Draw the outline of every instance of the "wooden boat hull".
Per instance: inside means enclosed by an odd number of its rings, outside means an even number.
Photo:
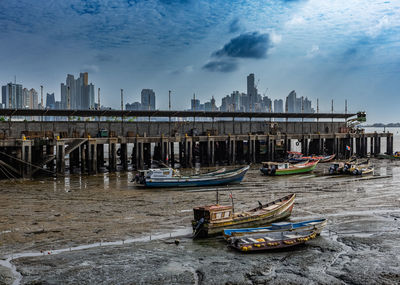
[[[294,157],[289,159],[288,161],[292,163],[295,163],[309,161],[314,161],[319,160],[320,163],[324,163],[332,161],[335,158],[336,154],[332,154],[332,155],[317,157],[313,156],[305,157],[307,156],[299,157]]]
[[[210,175],[186,177],[182,177],[159,179],[146,179],[144,185],[147,187],[153,188],[176,187],[185,187],[208,186],[212,186],[223,185],[233,183],[237,183],[241,182],[249,168],[249,165],[234,172],[229,171],[222,173]]]
[[[383,154],[379,154],[375,156],[379,159],[389,159],[393,160],[400,159],[400,156],[391,155]]]
[[[281,231],[286,229],[290,231],[303,230],[301,231],[307,230],[316,232],[318,236],[327,224],[327,219],[318,219],[314,220],[310,220],[301,222],[293,223],[283,223],[273,224],[267,227],[252,228],[230,229],[224,229],[224,237],[229,238],[235,236],[239,236],[264,233]]]
[[[238,250],[242,252],[247,252],[264,251],[280,249],[284,248],[291,247],[302,244],[316,237],[317,233],[313,231],[289,232],[285,232],[280,232],[266,234],[263,234],[255,236],[254,235],[250,236],[235,237],[228,239],[229,246]]]
[[[281,199],[287,199],[287,201],[278,207],[270,211],[258,216],[242,217],[235,218],[228,221],[208,223],[204,223],[195,235],[198,237],[204,237],[218,235],[222,234],[224,229],[235,226],[236,227],[255,227],[265,225],[274,222],[282,220],[290,216],[294,205],[295,194],[291,194]],[[197,221],[193,221],[192,224],[194,231],[197,226]],[[275,202],[279,200],[273,201]]]
[[[316,167],[318,163],[318,162],[314,163],[313,163],[309,166],[300,167],[296,167],[285,169],[278,169],[273,173],[270,171],[268,171],[269,169],[263,167],[259,169],[264,174],[270,176],[278,176],[287,175],[300,174],[309,172],[313,171]]]

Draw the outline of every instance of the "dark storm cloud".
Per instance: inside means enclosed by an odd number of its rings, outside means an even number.
[[[229,33],[234,33],[238,32],[241,28],[241,24],[239,18],[234,18],[236,19],[233,19],[229,25]]]
[[[224,72],[222,73],[232,72],[236,70],[237,70],[238,67],[236,62],[235,62],[223,60],[219,61],[213,61],[209,62],[203,66],[203,69],[210,71],[217,72]]]
[[[220,57],[226,56],[230,57],[241,58],[252,58],[259,59],[267,57],[267,52],[271,46],[270,38],[268,34],[262,34],[257,32],[248,33],[242,34],[235,38],[231,39],[229,43],[225,44],[223,48],[213,53],[213,56]]]
[[[185,4],[190,2],[190,0],[160,0],[158,1],[164,4]]]
[[[72,10],[79,14],[80,15],[88,14],[91,15],[96,15],[100,13],[100,9],[101,3],[97,0],[87,0],[83,1],[79,2],[81,3],[71,5]]]

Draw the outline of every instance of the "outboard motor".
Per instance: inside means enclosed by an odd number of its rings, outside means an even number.
[[[276,171],[276,168],[274,164],[271,168],[271,175],[275,175]]]
[[[205,221],[203,217],[199,220],[198,219],[196,226],[194,230],[193,237],[195,237],[199,234],[200,230],[199,232],[200,227],[204,224],[204,220]]]

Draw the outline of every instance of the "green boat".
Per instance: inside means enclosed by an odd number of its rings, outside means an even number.
[[[386,154],[379,154],[375,156],[379,159],[400,159],[400,152],[396,152],[392,155]]]
[[[317,161],[313,161],[299,164],[291,164],[287,162],[284,163],[266,162],[263,163],[263,167],[259,169],[263,174],[271,176],[285,175],[298,174],[305,173],[313,171],[316,167],[319,161],[318,159]]]

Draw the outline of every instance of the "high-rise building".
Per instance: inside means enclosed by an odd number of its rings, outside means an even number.
[[[198,99],[191,99],[191,110],[194,111],[199,111],[200,109],[200,100]]]
[[[248,98],[246,107],[246,111],[254,111],[254,105],[257,101],[257,90],[255,84],[255,77],[253,73],[252,73],[247,76],[247,94]]]
[[[61,101],[60,106],[65,109],[69,108],[68,107],[68,87],[69,89],[69,105],[71,109],[93,109],[95,105],[95,100],[94,85],[88,81],[88,72],[80,73],[80,77],[75,80],[74,76],[68,73],[66,80],[66,84],[61,83]]]
[[[141,94],[141,105],[143,110],[155,110],[155,92],[151,89],[142,89]]]
[[[274,102],[274,110],[272,110],[276,113],[282,113],[284,112],[283,107],[283,100],[281,99],[275,99]]]
[[[296,111],[296,104],[297,102],[296,93],[293,89],[286,98],[286,112],[291,113],[295,113]]]
[[[55,109],[56,105],[56,103],[54,93],[49,94],[48,92],[46,95],[46,108],[51,109]]]
[[[135,102],[130,104],[128,102],[125,106],[126,111],[127,110],[141,110],[142,108],[141,103],[139,102]]]
[[[3,102],[5,108],[23,108],[24,103],[22,91],[22,84],[8,83],[7,85],[3,86],[2,87],[2,104]]]

